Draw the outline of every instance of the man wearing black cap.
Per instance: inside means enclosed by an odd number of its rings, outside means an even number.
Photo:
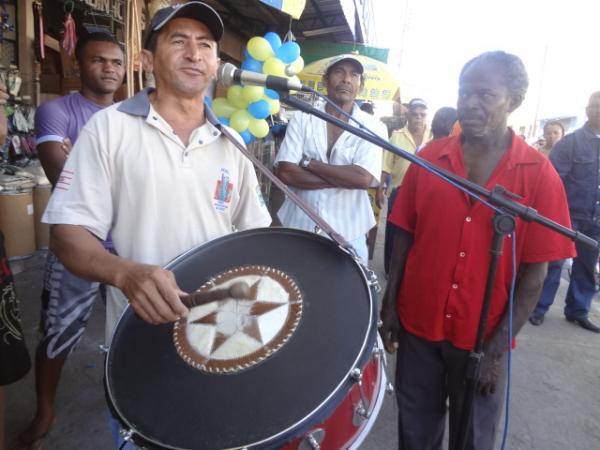
[[[376,224],[366,189],[376,185],[381,166],[381,149],[339,128],[308,114],[298,112],[289,123],[284,140],[276,160],[278,176],[353,246],[363,263],[368,263],[366,233]],[[354,101],[364,84],[362,63],[353,55],[349,54],[333,58],[327,68],[323,78],[330,99],[346,112],[382,137],[386,136],[386,130],[382,123],[360,110]],[[316,231],[316,224],[288,198],[277,213],[284,226]],[[323,110],[348,123],[348,118],[327,104]]]
[[[407,122],[405,127],[392,133],[390,142],[404,150],[414,154],[432,139],[426,124],[427,112],[427,104],[423,99],[414,98],[408,103]],[[388,216],[390,213],[399,187],[410,163],[406,160],[388,151],[384,151],[381,176],[381,182],[377,194],[377,205],[382,208],[384,200],[384,186],[387,180],[391,178],[387,189],[390,194],[388,202]],[[385,273],[388,274],[393,241],[393,225],[386,221],[384,252],[384,265]]]
[[[178,255],[202,243],[237,230],[270,225],[270,217],[262,199],[253,166],[227,139],[213,113],[204,103],[205,91],[215,77],[218,64],[217,43],[224,31],[221,19],[215,10],[202,2],[189,2],[160,9],[151,20],[141,56],[144,69],[154,75],[156,88],[141,91],[133,97],[97,113],[84,127],[65,166],[63,183],[52,196],[44,217],[45,222],[52,224],[53,247],[57,255],[68,268],[80,276],[108,284],[106,339],[110,340],[120,313],[128,303],[143,320],[155,324],[174,321],[189,312],[180,299],[181,292],[172,273],[160,267]],[[110,230],[118,256],[105,252],[97,239],[104,239]]]

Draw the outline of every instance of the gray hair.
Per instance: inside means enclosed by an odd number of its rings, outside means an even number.
[[[512,97],[516,97],[523,100],[527,91],[529,83],[528,76],[524,65],[522,61],[518,56],[501,51],[491,51],[483,53],[467,62],[461,71],[459,79],[462,79],[467,70],[480,64],[492,64],[499,68],[503,77],[504,83]]]

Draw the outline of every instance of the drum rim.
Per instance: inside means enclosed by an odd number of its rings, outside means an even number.
[[[368,350],[368,346],[374,325],[374,302],[371,284],[362,265],[349,251],[327,238],[314,233],[299,229],[284,227],[262,227],[242,231],[238,231],[213,239],[184,252],[165,265],[164,269],[170,270],[175,265],[188,257],[199,249],[210,245],[214,245],[219,241],[229,240],[234,236],[258,234],[275,231],[282,232],[291,232],[309,237],[334,246],[348,256],[354,265],[358,266],[358,270],[365,284],[370,304],[368,326],[363,338],[360,350],[354,360],[349,370],[327,397],[306,415],[285,429],[262,440],[223,450],[242,450],[269,443],[283,436],[293,430],[299,428],[331,401],[351,378],[352,371],[356,368],[362,369],[359,363]],[[148,437],[129,423],[117,405],[112,390],[112,380],[108,375],[112,344],[112,341],[105,358],[105,373],[107,397],[110,401],[112,409],[118,414],[117,419],[127,426],[127,431],[131,432],[146,441],[164,448],[174,450],[192,450],[172,446]],[[115,330],[117,329],[132,306],[128,304],[119,318]]]

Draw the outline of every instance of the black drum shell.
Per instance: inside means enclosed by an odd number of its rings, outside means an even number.
[[[332,241],[312,233],[286,228],[266,228],[239,232],[219,238],[185,253],[166,266],[175,273],[179,286],[190,293],[219,273],[245,265],[265,265],[282,270],[296,281],[303,295],[302,318],[294,334],[281,349],[261,363],[234,374],[208,374],[191,367],[180,358],[173,345],[172,324],[154,326],[144,323],[129,307],[120,319],[107,357],[106,370],[106,385],[109,404],[126,429],[133,431],[135,440],[147,448],[204,449],[239,448],[277,448],[327,417],[346,395],[353,383],[349,376],[351,370],[367,363],[376,337],[375,315],[376,305],[362,267]]]

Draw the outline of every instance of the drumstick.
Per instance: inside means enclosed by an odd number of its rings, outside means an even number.
[[[210,291],[198,291],[181,297],[181,300],[184,305],[189,308],[229,298],[234,299],[246,299],[250,297],[250,287],[244,282],[235,282],[227,289],[222,289]]]

